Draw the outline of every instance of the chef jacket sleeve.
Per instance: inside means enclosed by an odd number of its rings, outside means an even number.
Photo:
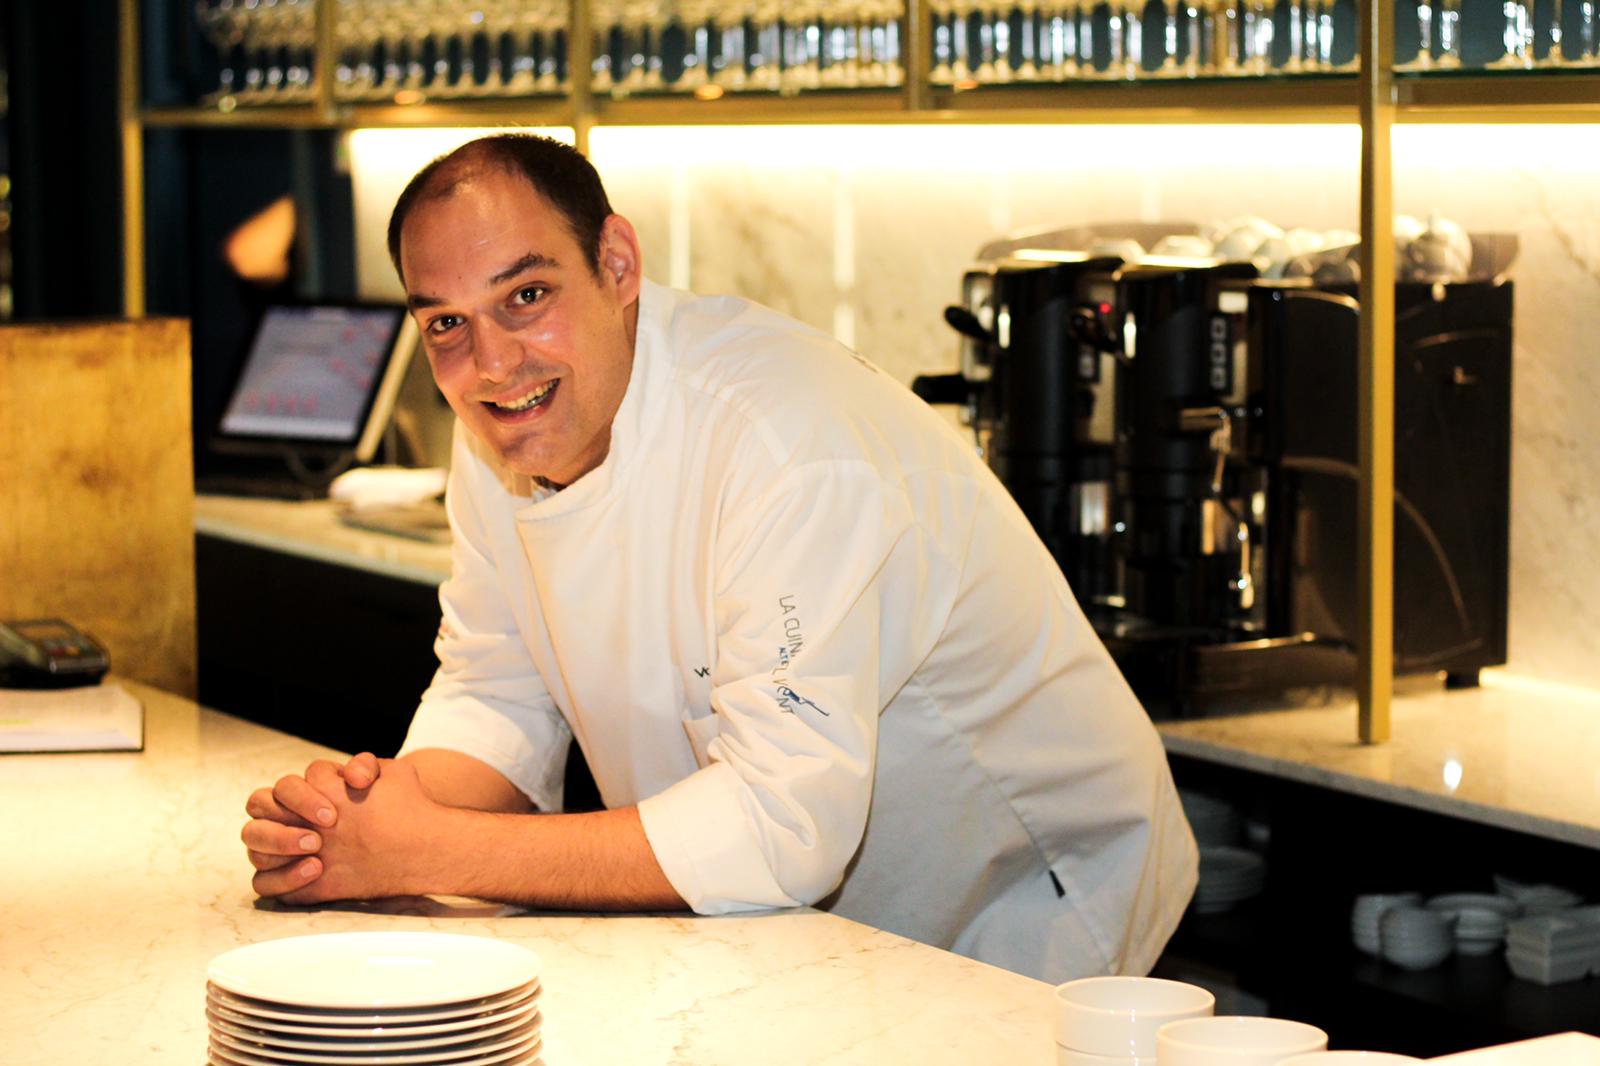
[[[937,576],[950,570],[915,523],[905,493],[865,462],[827,461],[794,469],[719,524],[714,574],[716,645],[710,717],[685,722],[701,769],[638,805],[644,828],[664,874],[687,903],[700,914],[813,903],[836,888],[862,839],[872,791],[879,714],[933,644],[925,595],[954,583]]]
[[[434,648],[441,663],[417,710],[400,754],[427,748],[445,748],[473,756],[501,773],[543,812],[561,811],[566,757],[572,736],[529,656],[507,594],[505,578],[496,565],[495,546],[486,526],[484,507],[500,503],[490,474],[471,452],[458,429],[446,502],[453,534],[452,574],[440,589],[442,620]]]

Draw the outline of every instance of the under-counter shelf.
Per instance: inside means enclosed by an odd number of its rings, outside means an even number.
[[[1351,939],[1353,901],[1361,893],[1415,891],[1426,897],[1461,891],[1490,891],[1497,875],[1528,883],[1555,882],[1593,899],[1600,890],[1600,853],[1592,848],[1463,818],[1459,813],[1424,809],[1343,790],[1334,783],[1290,779],[1265,766],[1246,767],[1175,754],[1172,771],[1180,788],[1231,804],[1253,825],[1250,845],[1266,859],[1264,893],[1220,914],[1187,913],[1157,966],[1157,975],[1189,980],[1206,979],[1264,1001],[1272,1014],[1308,1021],[1328,1030],[1333,1046],[1390,1050],[1430,1057],[1478,1046],[1572,1030],[1600,1032],[1600,981],[1591,979],[1546,987],[1513,977],[1502,952],[1480,957],[1456,955],[1431,968],[1413,972],[1358,952]],[[1379,763],[1392,745],[1360,749],[1342,729],[1340,748],[1372,754]],[[1407,712],[1405,700],[1396,700],[1396,737],[1402,736]],[[1460,724],[1465,733],[1484,723],[1469,711]],[[1505,736],[1481,738],[1486,746]]]
[[[1600,711],[1600,692],[1539,683],[1493,669],[1484,672],[1482,688],[1450,691],[1423,681],[1399,686],[1393,705],[1394,728],[1392,741],[1371,747],[1352,742],[1355,703],[1342,696],[1323,706],[1286,708],[1159,723],[1167,753],[1566,843],[1600,850]]]

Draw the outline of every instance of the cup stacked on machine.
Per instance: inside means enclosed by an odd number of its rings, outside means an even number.
[[[208,1062],[217,1066],[335,1066],[417,1066],[447,1062],[452,1066],[537,1066],[542,1046],[538,957],[518,946],[482,937],[420,932],[362,932],[295,937],[249,945],[220,955],[209,965],[206,1007],[209,1029]]]

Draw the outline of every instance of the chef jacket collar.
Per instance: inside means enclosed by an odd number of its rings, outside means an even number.
[[[534,487],[535,500],[515,513],[519,521],[542,521],[562,516],[604,501],[623,486],[651,429],[665,408],[658,398],[671,374],[670,355],[666,343],[666,328],[675,298],[673,290],[641,278],[635,345],[628,384],[612,423],[608,453],[599,465],[558,492]]]

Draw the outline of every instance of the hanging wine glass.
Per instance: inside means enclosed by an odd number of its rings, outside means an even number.
[[[1501,38],[1504,50],[1503,56],[1486,65],[1489,69],[1502,70],[1516,70],[1531,69],[1534,64],[1534,26],[1531,0],[1501,0],[1502,25]]]

